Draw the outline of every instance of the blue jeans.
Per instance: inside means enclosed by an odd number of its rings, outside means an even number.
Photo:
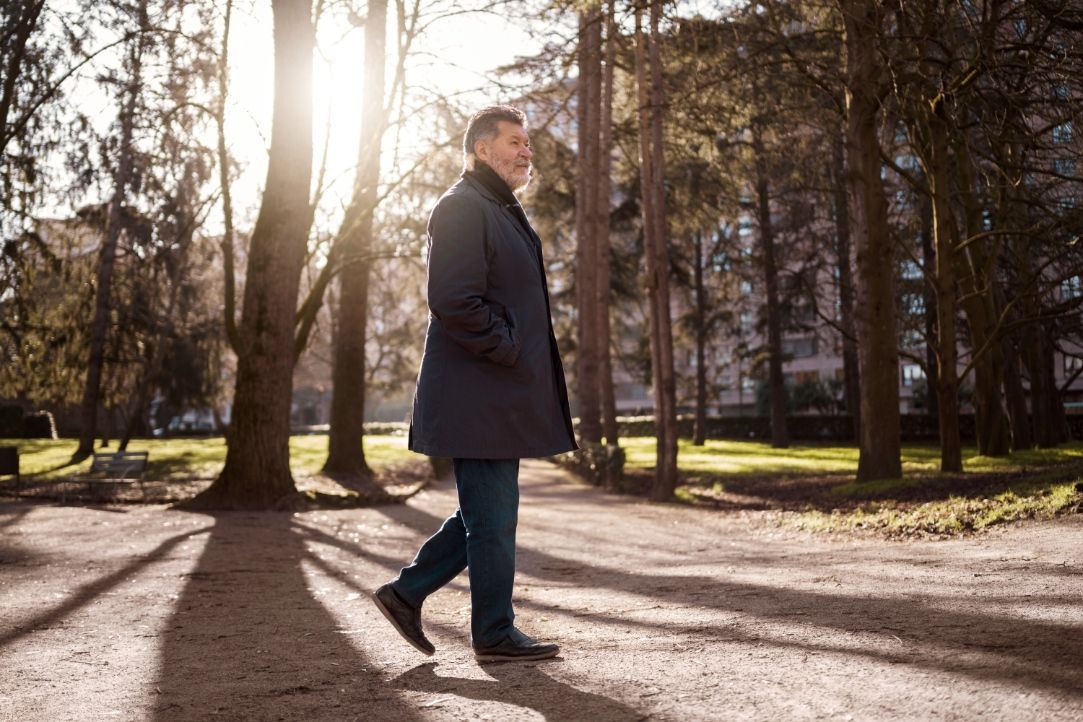
[[[519,460],[454,459],[454,470],[460,508],[445,521],[439,530],[422,545],[411,564],[401,570],[391,587],[408,604],[417,607],[431,594],[449,582],[465,568],[469,570],[471,601],[471,636],[474,647],[486,647],[499,643],[513,628],[512,592],[515,568],[515,538],[519,497],[518,480]]]

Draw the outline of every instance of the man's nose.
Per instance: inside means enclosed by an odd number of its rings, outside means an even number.
[[[532,158],[533,154],[532,150],[526,146],[522,146],[520,149],[519,155],[528,159]]]

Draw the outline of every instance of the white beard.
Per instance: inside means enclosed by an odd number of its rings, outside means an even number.
[[[526,188],[531,179],[532,173],[532,168],[529,164],[524,167],[518,166],[516,161],[495,162],[489,165],[494,171],[509,187],[514,192],[518,192]]]

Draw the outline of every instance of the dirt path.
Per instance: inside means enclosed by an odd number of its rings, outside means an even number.
[[[389,577],[455,505],[452,485],[426,490],[405,506],[297,514],[194,514],[157,507],[79,508],[9,503],[0,508],[0,719],[535,720],[932,719],[1083,720],[1083,516],[1011,528],[964,540],[908,543],[814,537],[773,528],[762,515],[712,512],[635,502],[576,485],[543,461],[524,463],[517,586],[518,623],[528,632],[563,644],[562,657],[543,663],[478,667],[468,649],[468,589],[464,575],[426,603],[426,621],[438,654],[426,659],[401,641],[364,595]]]

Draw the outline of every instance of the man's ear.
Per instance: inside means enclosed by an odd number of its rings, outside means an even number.
[[[488,152],[489,150],[488,145],[483,139],[479,139],[475,142],[474,149],[474,153],[477,158],[487,163],[488,161]]]

